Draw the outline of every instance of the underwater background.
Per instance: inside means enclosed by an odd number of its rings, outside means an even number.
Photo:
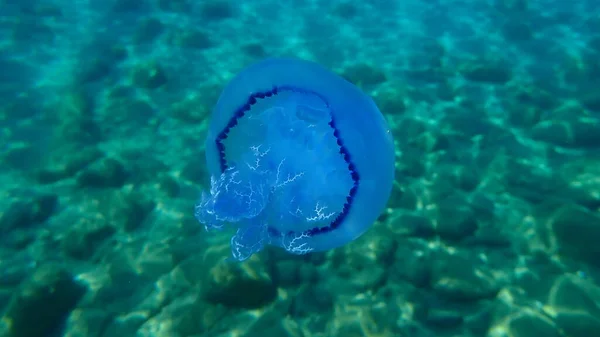
[[[600,3],[596,0],[362,0],[0,0],[0,336],[29,337],[160,337],[365,337],[588,337],[600,335]],[[271,56],[297,57],[319,63],[352,82],[373,98],[392,129],[396,149],[395,182],[386,210],[364,235],[340,248],[298,257],[270,247],[244,262],[230,262],[229,233],[207,233],[194,217],[194,206],[209,182],[204,150],[208,121],[222,89],[242,68]]]

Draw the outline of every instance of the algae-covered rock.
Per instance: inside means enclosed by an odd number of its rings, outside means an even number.
[[[10,204],[7,209],[0,213],[0,233],[5,233],[15,229],[22,229],[30,227],[43,222],[53,215],[57,208],[58,204],[58,197],[53,194],[45,194],[41,195],[35,196],[27,200],[16,201]]]
[[[137,86],[141,88],[148,89],[156,89],[166,84],[168,80],[166,72],[162,66],[154,62],[149,62],[151,63],[137,65],[137,67],[133,69],[132,76],[133,83]]]
[[[568,311],[558,310],[556,313],[554,318],[558,326],[568,337],[587,337],[596,335],[600,330],[600,318],[587,312],[577,311]]]
[[[92,216],[81,218],[69,228],[69,230],[62,240],[61,246],[64,253],[69,256],[76,259],[83,260],[90,258],[95,252],[97,248],[103,241],[111,236],[115,232],[115,228],[103,217],[99,215]]]
[[[193,30],[188,29],[184,30],[175,32],[169,36],[170,42],[175,46],[192,49],[201,50],[207,49],[213,47],[215,44],[211,38],[209,33],[201,30]]]
[[[124,185],[128,177],[128,173],[124,165],[119,160],[112,158],[106,158],[93,164],[81,171],[76,178],[77,184],[82,187],[110,188],[111,187],[120,187]]]
[[[402,236],[412,236],[426,238],[432,237],[435,233],[435,228],[433,223],[428,217],[418,214],[406,212],[399,210],[394,210],[388,218],[389,229],[395,234]]]
[[[531,135],[534,139],[546,142],[552,144],[565,147],[577,147],[582,148],[595,147],[600,141],[600,121],[593,119],[585,119],[581,120],[563,121],[551,120],[543,121],[533,126]]]
[[[101,131],[98,122],[95,118],[96,106],[96,97],[93,95],[78,88],[73,88],[66,93],[53,107],[52,115],[56,118],[55,123],[58,125],[52,129],[54,130],[52,148],[68,145],[73,142],[84,145],[94,144],[102,139]]]
[[[404,240],[399,242],[398,247],[395,253],[395,262],[389,271],[391,281],[407,281],[420,288],[424,288],[430,285],[431,281],[434,257],[425,243],[415,240]]]
[[[311,283],[317,279],[317,271],[314,264],[305,262],[307,261],[299,257],[298,259],[290,259],[280,260],[276,262],[275,268],[278,284],[283,287],[291,287],[302,286],[300,285]]]
[[[235,17],[236,12],[236,8],[232,2],[227,0],[209,0],[207,1],[203,1],[199,9],[199,13],[201,18],[206,21],[219,21]],[[169,2],[173,2],[172,0]]]
[[[186,96],[182,99],[172,103],[167,111],[170,117],[189,123],[199,123],[205,120],[210,113],[212,102],[216,101],[219,92],[217,91],[215,86],[203,86],[198,88],[198,92]]]
[[[290,337],[302,337],[306,336],[296,320],[292,317],[286,315],[287,310],[286,306],[288,301],[282,301],[270,308],[255,321],[242,335],[242,337],[262,337],[267,336]]]
[[[511,68],[501,62],[495,61],[489,62],[479,62],[469,63],[462,67],[461,72],[464,77],[469,80],[475,82],[479,82],[493,84],[503,84],[511,80],[512,76]]]
[[[547,224],[554,241],[556,242],[558,251],[562,254],[568,256],[582,259],[594,265],[600,265],[600,246],[597,239],[600,238],[600,215],[585,208],[574,204],[566,204],[554,211],[548,220]]]
[[[380,84],[387,80],[384,72],[373,66],[367,64],[361,63],[349,67],[344,71],[343,76],[349,81],[354,84],[358,86],[372,86]]]
[[[59,150],[55,151],[48,160],[48,163],[42,168],[34,172],[34,175],[37,181],[43,184],[48,184],[72,177],[92,163],[103,156],[102,152],[95,147],[66,146]]]
[[[277,293],[277,287],[271,276],[270,272],[263,263],[256,259],[252,259],[243,263],[233,263],[226,261],[222,261],[213,266],[208,272],[206,276],[206,280],[203,285],[203,294],[205,299],[209,302],[235,308],[256,308],[264,306],[275,300]]]
[[[334,308],[336,289],[331,288],[335,288],[335,284],[325,285],[321,283],[316,284],[301,288],[293,297],[291,303],[289,310],[290,314],[294,317],[301,318],[299,317],[305,318],[313,316],[316,314],[324,314],[330,312]]]
[[[600,111],[600,93],[597,89],[587,93],[581,97],[581,102],[583,106],[590,110],[595,111]]]
[[[106,310],[97,308],[78,308],[73,310],[65,328],[65,332],[64,337],[104,337],[105,329],[113,317],[110,312]]]
[[[560,178],[568,184],[566,190],[563,195],[577,204],[593,210],[600,207],[600,158],[579,158],[570,161],[563,166],[560,171]]]
[[[560,337],[559,331],[551,320],[544,316],[532,310],[525,309],[511,316],[501,324],[493,327],[487,337],[498,336],[502,336],[504,335],[499,332],[504,331],[506,337]]]
[[[28,281],[24,283],[18,291],[14,293],[3,319],[8,324],[11,337],[21,337],[50,336],[62,326],[68,316],[85,293],[86,289],[75,281],[72,275],[65,270],[55,265],[46,265],[39,268]]]
[[[171,12],[184,12],[188,13],[192,10],[193,6],[191,0],[157,0],[157,4],[159,8],[164,11]]]
[[[553,307],[587,312],[600,318],[600,288],[591,282],[572,275],[563,275],[557,279],[549,293],[548,304]]]
[[[494,298],[501,287],[492,274],[491,270],[474,258],[470,258],[456,254],[451,254],[441,253],[434,258],[431,280],[431,284],[435,292],[442,296],[452,300],[463,301],[470,301],[488,298]]]
[[[156,18],[144,18],[146,19],[141,19],[137,25],[136,30],[134,34],[133,40],[138,44],[151,43],[156,39],[164,32],[165,28],[161,21]]]
[[[464,239],[474,234],[478,227],[475,214],[473,210],[465,196],[458,194],[454,194],[440,201],[437,206],[438,213],[435,226],[436,233],[442,238],[447,240],[456,241]]]
[[[130,232],[139,228],[144,222],[150,213],[155,208],[155,203],[146,196],[138,193],[131,193],[121,194],[119,193],[115,198],[114,202],[109,211],[111,216],[112,222],[125,231]]]
[[[463,323],[464,318],[461,313],[455,310],[441,309],[432,309],[427,311],[426,322],[428,325],[438,329],[447,329],[456,327]]]
[[[87,85],[103,81],[110,77],[120,63],[125,60],[128,56],[127,50],[124,45],[117,43],[113,40],[109,42],[99,39],[82,50],[76,66],[76,83],[79,85]]]
[[[545,308],[546,313],[553,318],[557,326],[562,330],[564,334],[570,337],[585,337],[595,335],[600,329],[600,288],[591,281],[572,275],[563,275],[556,280],[550,292],[547,305]]]

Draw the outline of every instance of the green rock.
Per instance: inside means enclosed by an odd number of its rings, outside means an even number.
[[[394,210],[390,216],[388,221],[390,229],[394,234],[402,236],[412,236],[426,238],[432,237],[435,233],[435,227],[428,217],[417,214],[408,213],[401,210]]]
[[[511,317],[507,324],[510,337],[562,337],[551,320],[531,310],[526,310]]]
[[[518,42],[531,40],[533,37],[533,32],[531,26],[526,22],[524,22],[518,19],[510,20],[502,26],[502,33],[508,40]]]
[[[8,248],[19,250],[24,250],[31,244],[36,242],[38,238],[38,233],[35,231],[13,231],[3,237],[4,242],[2,243]]]
[[[112,158],[106,158],[98,162],[97,162],[83,170],[79,173],[76,179],[77,184],[82,187],[90,187],[103,188],[120,187],[124,185],[128,177],[128,173],[121,162]]]
[[[572,310],[578,310],[588,312],[600,318],[600,288],[591,282],[571,275],[563,275],[556,280],[550,292],[548,302],[549,306]]]
[[[138,44],[149,43],[156,39],[164,32],[165,28],[159,19],[153,18],[147,18],[139,21],[138,25],[134,34],[133,40]]]
[[[357,270],[345,270],[341,273],[345,275],[344,280],[354,291],[359,292],[374,291],[381,287],[386,282],[387,272],[383,265],[373,265],[369,268],[361,268]]]
[[[453,241],[459,241],[473,235],[479,226],[476,221],[476,217],[466,197],[460,194],[454,194],[438,202],[437,209],[438,212],[436,220],[435,231],[442,239]]]
[[[1,283],[2,287],[0,289],[0,310],[4,311],[4,310],[10,302],[10,300],[12,296],[12,292],[11,288],[7,287],[5,287],[6,285]],[[0,336],[2,333],[2,328],[0,328]],[[0,322],[0,327],[3,323],[5,322]]]
[[[432,271],[434,262],[434,258],[430,252],[428,247],[420,240],[401,240],[395,254],[395,263],[388,272],[392,279],[400,283],[407,281],[420,288],[427,288],[431,283]]]
[[[401,184],[396,180],[393,185],[392,192],[388,203],[389,207],[396,209],[416,210],[418,202],[420,201],[420,195],[417,189],[412,187],[405,184]],[[397,170],[397,176],[402,170]]]
[[[456,254],[438,253],[433,260],[433,267],[431,279],[431,284],[434,291],[440,295],[454,301],[471,301],[495,297],[499,290],[500,286],[488,268],[474,257],[467,257]]]
[[[586,118],[581,118],[576,120],[572,123],[572,127],[574,140],[574,145],[578,147],[589,148],[593,148],[597,147],[600,142],[600,119]],[[600,111],[600,108],[597,110]]]
[[[278,305],[262,314],[241,336],[244,337],[263,337],[267,336],[280,337],[304,337],[305,335],[295,319],[285,316],[287,309],[285,307],[285,303],[280,302]]]
[[[215,304],[220,304],[232,308],[239,308],[252,309],[262,307],[274,301],[277,295],[277,287],[264,263],[255,259],[251,259],[242,263],[230,263],[226,261],[219,262],[208,270],[203,288],[203,297],[209,302]]]
[[[441,59],[433,57],[430,61],[432,64],[421,69],[412,69],[404,71],[405,75],[410,79],[419,82],[424,82],[442,84],[447,77],[445,73],[439,69],[439,66],[435,64],[436,60]]]
[[[589,39],[587,44],[588,48],[589,48],[597,52],[600,52],[600,36],[597,35]]]
[[[300,259],[287,259],[283,260],[277,261],[275,269],[279,286],[284,287],[295,287],[314,282],[318,278],[316,267],[310,263],[299,263]]]
[[[263,58],[267,56],[267,52],[264,48],[260,43],[251,42],[241,46],[241,50],[245,53],[244,54],[253,58],[258,59]]]
[[[61,7],[53,4],[31,3],[26,2],[22,2],[23,5],[20,9],[22,14],[36,16],[36,17],[47,18],[59,19],[64,17],[63,11]]]
[[[89,217],[82,218],[77,222],[71,226],[62,240],[61,245],[63,252],[70,257],[80,260],[85,260],[89,258],[93,255],[100,244],[115,233],[115,228],[109,224],[104,217],[96,216],[87,216]]]
[[[558,172],[541,170],[534,160],[519,160],[508,158],[505,162],[501,170],[504,180],[504,184],[512,196],[521,198],[537,204],[543,203],[549,199],[549,197],[559,195],[564,191],[565,182],[558,177]]]
[[[403,149],[402,157],[399,161],[397,165],[397,171],[403,176],[407,176],[411,177],[416,178],[420,177],[424,175],[426,171],[426,162],[423,158],[423,151],[415,147],[408,147],[405,149]]]
[[[188,12],[192,9],[192,5],[190,1],[191,0],[158,0],[157,2],[160,9],[164,11],[175,12]]]
[[[123,45],[111,43],[112,44],[107,43],[104,45],[99,45],[95,48],[92,49],[90,53],[83,53],[80,57],[81,63],[78,67],[77,79],[76,83],[83,85],[99,81],[105,80],[118,65],[128,57],[127,50]]]
[[[443,81],[437,85],[436,92],[436,96],[442,100],[451,102],[452,101],[459,95],[458,88],[449,81]]]
[[[484,136],[488,138],[505,133],[505,131],[492,123],[486,118],[482,117],[484,116],[482,111],[476,111],[480,108],[467,105],[471,103],[467,101],[462,108],[462,110],[447,109],[446,113],[441,122],[453,132],[460,134],[464,138],[471,138],[478,135]]]
[[[133,83],[141,88],[148,89],[156,89],[166,84],[168,80],[166,73],[163,67],[158,64],[154,62],[152,62],[145,64],[141,64],[134,68],[132,75]]]
[[[335,297],[336,289],[332,289],[331,286],[325,286],[321,283],[318,283],[303,287],[302,286],[294,296],[289,311],[295,317],[307,318],[315,315],[316,314],[324,314],[332,312],[335,304]]]
[[[529,5],[530,0],[494,0],[493,3],[494,8],[499,12],[506,15],[519,15],[528,14],[530,6]]]
[[[67,146],[71,143],[88,144],[94,144],[103,138],[95,116],[96,106],[95,97],[79,88],[73,88],[53,106],[52,112],[56,116],[54,132],[52,142],[50,146],[55,147]]]
[[[523,86],[523,84],[520,84],[515,87],[514,99],[519,103],[525,106],[533,105],[538,108],[544,111],[550,110],[556,108],[562,102],[560,98],[545,90],[539,87],[534,85],[528,86]],[[541,113],[539,110],[536,114],[536,117],[540,117]],[[518,114],[518,111],[512,112],[513,113]]]
[[[372,86],[380,84],[386,81],[387,79],[384,72],[380,70],[373,66],[367,64],[361,63],[349,67],[344,70],[343,75],[344,78],[358,86]]]
[[[203,189],[210,189],[210,174],[207,167],[205,163],[205,151],[201,148],[195,158],[191,158],[184,163],[184,166],[181,170],[181,178],[190,182],[194,184],[200,184]]]
[[[600,215],[580,206],[573,204],[566,204],[555,211],[550,217],[548,221],[549,230],[558,244],[558,249],[561,254],[581,259],[595,265],[600,266],[600,246],[597,239],[600,238]]]
[[[205,120],[210,113],[211,109],[211,104],[218,99],[218,92],[216,86],[200,86],[198,92],[193,94],[188,95],[182,99],[173,103],[167,111],[170,116],[181,121],[193,123],[199,123]]]
[[[142,194],[134,193],[128,193],[116,196],[114,205],[110,207],[110,211],[112,222],[125,231],[130,232],[136,230],[141,226],[155,206],[155,203]]]
[[[171,37],[171,41],[174,45],[179,46],[184,48],[195,49],[200,50],[207,49],[213,46],[214,44],[208,33],[200,30],[185,30],[172,35]]]
[[[571,160],[561,167],[560,173],[561,179],[569,183],[569,185],[563,196],[567,197],[576,203],[589,209],[595,209],[600,207],[600,178],[600,160],[588,157]]]
[[[106,326],[104,327],[102,336],[134,336],[138,333],[141,326],[149,320],[149,313],[146,311],[134,311],[132,312],[124,313],[117,316],[110,320]],[[128,296],[131,294],[123,294],[123,296]]]
[[[163,310],[161,316],[167,316],[160,322],[168,321],[175,331],[177,336],[201,336],[206,332],[207,326],[211,327],[206,321],[206,317],[213,316],[206,313],[211,310],[215,310],[214,306],[209,305],[204,302],[196,300],[190,303],[178,304],[176,310]],[[219,315],[224,315],[227,308],[220,307]]]
[[[109,312],[102,309],[90,308],[86,308],[84,309],[76,309],[72,312],[71,317],[65,329],[64,337],[100,337],[104,336],[105,329],[113,317]]]
[[[460,312],[453,310],[435,309],[431,309],[427,311],[426,322],[429,326],[440,329],[444,329],[455,328],[463,323],[463,317]]]
[[[95,147],[91,147],[67,146],[55,152],[49,160],[49,163],[43,168],[34,173],[36,179],[43,184],[48,184],[72,177],[74,175],[85,168],[89,165],[103,156],[103,153]]]
[[[40,159],[44,151],[30,143],[18,142],[12,142],[12,144],[8,144],[0,155],[0,162],[14,169],[26,172],[30,170],[32,167],[36,167],[40,165]]]
[[[178,182],[174,177],[164,174],[159,176],[157,182],[159,191],[163,193],[169,198],[173,198],[177,197],[180,191],[180,187]]]
[[[600,331],[600,316],[594,316],[588,312],[580,311],[568,311],[558,310],[555,314],[554,318],[557,325],[563,332],[565,336],[574,337],[584,337],[597,336]]]
[[[474,82],[477,82],[493,84],[504,84],[511,80],[512,74],[509,67],[499,62],[487,62],[483,63],[474,63],[465,65],[461,70],[462,75],[467,79]]]
[[[119,13],[120,12],[140,12],[144,10],[144,7],[148,4],[143,0],[117,0],[113,3],[112,7],[112,11]]]
[[[595,91],[587,93],[580,98],[581,104],[588,109],[596,112],[600,111],[600,90],[596,89],[595,90]]]
[[[236,10],[234,4],[227,0],[208,0],[202,2],[199,9],[200,18],[207,21],[219,21],[227,19],[234,17]]]
[[[47,220],[57,210],[58,202],[58,196],[51,194],[46,194],[33,197],[29,200],[18,201],[11,204],[6,211],[0,214],[0,233],[5,233],[14,229],[24,229],[43,222]]]
[[[343,1],[345,2],[337,3],[334,7],[332,13],[335,15],[345,19],[351,19],[355,17],[356,15],[360,13],[359,8],[357,8],[356,4],[355,4],[350,1]]]
[[[8,322],[10,337],[26,337],[51,336],[59,330],[71,312],[86,292],[86,288],[76,282],[70,273],[54,265],[46,265],[37,269],[30,279],[22,285],[20,289],[14,294],[2,320]]]
[[[385,114],[393,116],[400,116],[405,112],[406,108],[405,97],[405,93],[395,85],[391,86],[385,86],[383,87],[375,93],[373,98],[380,110]]]
[[[22,120],[34,117],[39,113],[38,107],[36,105],[36,97],[30,94],[23,94],[1,103],[3,104],[0,108],[0,120],[4,121],[7,120]],[[14,60],[8,61],[4,60],[0,60],[0,66],[6,69],[18,69],[26,66],[18,61]],[[5,74],[1,74],[6,77],[0,77],[1,80],[10,83],[19,80],[18,76],[8,76]]]
[[[515,95],[514,99],[507,101],[507,105],[511,108],[507,108],[508,121],[511,125],[524,128],[528,130],[538,123],[539,123],[544,112],[550,108],[543,103],[537,101],[544,101],[546,97],[544,93],[539,92],[529,88],[523,88],[517,87],[518,92]]]
[[[19,15],[19,20],[14,21],[11,25],[12,33],[9,38],[10,38],[14,41],[21,41],[29,43],[34,43],[43,44],[53,40],[55,37],[56,32],[49,20],[43,20],[33,16]],[[11,30],[7,29],[9,33]]]
[[[536,124],[531,130],[531,135],[534,139],[546,142],[551,144],[565,147],[592,148],[596,146],[600,141],[600,119],[590,116],[579,104],[568,102],[550,111],[546,119]]]

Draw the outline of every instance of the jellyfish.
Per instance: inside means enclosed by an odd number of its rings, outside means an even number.
[[[384,117],[371,98],[351,83],[316,63],[298,59],[277,58],[260,61],[243,70],[226,85],[213,110],[205,143],[206,160],[210,178],[210,189],[204,192],[195,207],[195,217],[208,231],[232,228],[231,247],[234,260],[244,261],[268,245],[279,247],[298,255],[332,249],[346,244],[358,238],[376,221],[389,199],[394,178],[394,147],[391,133]]]

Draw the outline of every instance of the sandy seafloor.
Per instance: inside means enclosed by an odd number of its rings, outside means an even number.
[[[1,336],[138,337],[269,337],[445,337],[591,337],[600,334],[600,5],[597,0],[435,0],[427,1],[249,0],[245,1],[139,0],[4,0],[0,2],[0,274]],[[373,97],[392,126],[397,150],[396,181],[388,209],[365,235],[340,249],[303,256],[289,255],[277,249],[265,250],[244,263],[229,263],[229,233],[207,234],[193,216],[193,207],[207,181],[203,144],[210,112],[223,86],[244,67],[268,56],[293,56],[317,61],[356,84]]]

